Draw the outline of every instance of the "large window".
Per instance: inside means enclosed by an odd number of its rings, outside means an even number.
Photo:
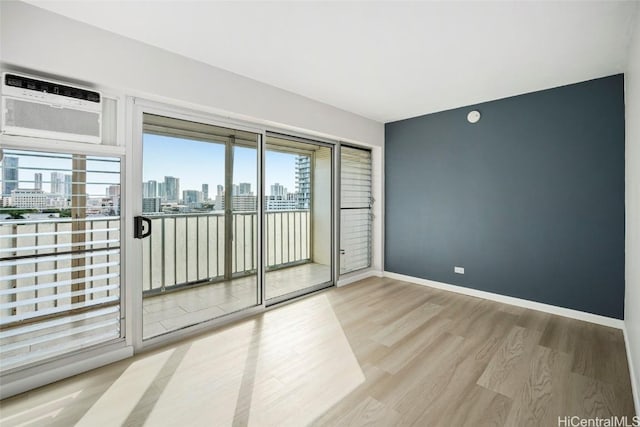
[[[2,204],[0,211],[0,362],[2,372],[119,338],[121,334],[120,293],[120,158],[0,149]]]

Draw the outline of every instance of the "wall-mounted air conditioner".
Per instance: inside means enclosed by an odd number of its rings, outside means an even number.
[[[102,143],[102,96],[99,92],[62,83],[44,80],[12,73],[3,73],[1,90],[2,106],[0,132],[11,135],[26,136],[70,141],[94,143]]]

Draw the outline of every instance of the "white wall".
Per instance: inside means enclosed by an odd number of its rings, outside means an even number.
[[[628,71],[625,75],[626,131],[626,224],[626,262],[625,281],[626,285],[625,302],[625,324],[628,342],[628,353],[631,357],[630,363],[633,368],[634,382],[636,386],[640,384],[640,9],[636,15],[636,22],[629,53]],[[638,405],[637,387],[634,391],[634,396]]]
[[[21,2],[0,0],[0,64],[7,68],[16,68],[66,80],[73,79],[78,83],[93,84],[125,94],[192,108],[225,116],[329,138],[370,146],[373,150],[375,214],[374,231],[374,270],[382,270],[383,238],[383,187],[382,183],[384,134],[384,125],[362,117],[256,81],[70,19]]]
[[[329,137],[382,146],[384,142],[384,125],[365,118],[256,81],[93,27],[21,2],[3,1],[0,5],[0,60],[5,63],[122,90],[126,93],[172,102],[179,101],[202,107],[207,107],[226,115],[318,133]]]

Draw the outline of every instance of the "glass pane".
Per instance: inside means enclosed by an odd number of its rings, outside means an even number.
[[[295,296],[310,288],[315,289],[324,285],[331,285],[332,183],[332,151],[329,147],[269,137],[267,143],[265,174],[266,193],[265,240],[267,269],[266,280],[266,299],[282,299]]]
[[[145,339],[216,318],[258,304],[259,298],[256,269],[256,199],[252,192],[256,185],[257,171],[257,147],[259,135],[251,133],[152,115],[145,115],[143,142],[143,216],[152,221],[151,235],[143,240],[143,338]],[[231,198],[231,206],[226,206],[227,186],[239,189]],[[241,194],[239,188],[246,190],[245,182],[249,187],[248,195]]]
[[[0,363],[3,371],[41,361],[120,337],[120,160],[116,158],[4,149],[1,167],[2,207],[0,211]]]
[[[255,192],[257,187],[257,147],[235,146],[233,157],[232,203],[230,207],[232,220],[232,245],[233,291],[235,299],[229,301],[227,305],[228,309],[239,308],[258,304],[258,299],[255,291],[258,287],[257,280],[257,238],[258,234],[257,223],[257,196]]]

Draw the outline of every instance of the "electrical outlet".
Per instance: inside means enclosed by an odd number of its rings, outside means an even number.
[[[460,274],[464,274],[465,270],[464,271],[464,267],[460,267],[454,266],[454,273]]]

